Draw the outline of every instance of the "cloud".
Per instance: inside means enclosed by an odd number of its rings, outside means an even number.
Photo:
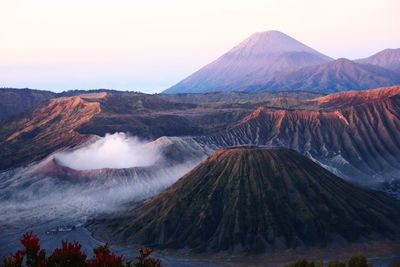
[[[162,157],[161,153],[157,147],[149,145],[135,137],[129,136],[124,133],[115,133],[113,134],[108,134],[104,137],[99,139],[93,143],[84,147],[78,149],[74,151],[61,153],[55,155],[56,160],[62,165],[78,170],[83,170],[107,168],[125,168],[150,166],[154,164]]]

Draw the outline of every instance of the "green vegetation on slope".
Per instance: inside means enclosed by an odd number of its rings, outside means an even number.
[[[291,150],[283,149],[265,149],[250,147],[221,149],[165,191],[137,206],[123,216],[112,218],[100,219],[90,224],[90,228],[97,233],[108,232],[120,243],[140,243],[150,246],[179,249],[187,248],[199,252],[228,250],[258,252],[274,249],[303,246],[325,246],[338,241],[354,242],[361,239],[394,238],[399,235],[400,211],[399,203],[385,196],[356,187],[342,180],[307,158]]]

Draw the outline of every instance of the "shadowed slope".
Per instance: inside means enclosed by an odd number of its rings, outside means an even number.
[[[57,94],[49,91],[26,89],[0,88],[0,121],[7,120],[12,117],[34,108],[43,102],[51,98],[56,97]]]
[[[396,48],[398,49],[386,49],[366,58],[356,60],[356,62],[364,64],[370,64],[380,66],[393,71],[400,73],[400,48]]]
[[[251,91],[295,90],[303,90],[328,93],[333,92],[344,91],[352,89],[360,90],[382,86],[392,86],[400,83],[400,75],[397,73],[379,66],[356,63],[347,59],[342,58],[334,61],[328,62],[320,65],[304,67],[295,71],[286,71],[274,74],[276,75],[267,78],[261,83],[244,89]]]
[[[137,206],[123,218],[106,219],[97,221],[90,225],[91,229],[100,234],[104,229],[112,235],[114,240],[125,243],[138,243],[165,248],[188,248],[198,251],[218,251],[230,249],[241,251],[261,252],[267,250],[303,246],[326,245],[330,243],[347,241],[352,242],[363,239],[384,238],[393,238],[399,235],[400,212],[400,204],[382,195],[364,190],[347,183],[305,157],[291,150],[283,149],[263,149],[251,147],[239,147],[219,150],[165,191]]]

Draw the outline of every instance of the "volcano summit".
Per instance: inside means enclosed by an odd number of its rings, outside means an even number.
[[[297,247],[325,246],[335,243],[350,243],[362,240],[399,238],[400,204],[396,201],[377,193],[368,191],[349,184],[295,151],[286,149],[266,149],[254,147],[234,147],[219,150],[165,191],[158,195],[134,207],[122,217],[101,219],[91,224],[91,228],[100,235],[107,231],[120,243],[139,243],[154,247],[180,249],[187,248],[199,252],[209,251],[214,252],[226,250],[258,252]]]

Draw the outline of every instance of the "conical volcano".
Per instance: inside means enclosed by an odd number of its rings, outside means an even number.
[[[199,70],[177,84],[166,90],[165,93],[194,93],[218,91],[231,91],[238,90],[246,86],[258,84],[276,71],[289,70],[295,69],[301,67],[315,65],[327,62],[332,59],[311,48],[289,36],[279,31],[268,31],[264,32],[258,32],[253,34],[217,59]]]
[[[398,238],[400,230],[400,203],[380,194],[359,188],[344,181],[295,151],[286,149],[267,149],[250,147],[220,149],[164,192],[136,206],[122,217],[100,220],[90,226],[94,231],[105,228],[115,239],[122,243],[137,243],[161,248],[188,249],[199,252],[208,251],[215,252],[225,250],[259,252],[303,246],[323,246],[339,242],[353,242],[369,239]]]

